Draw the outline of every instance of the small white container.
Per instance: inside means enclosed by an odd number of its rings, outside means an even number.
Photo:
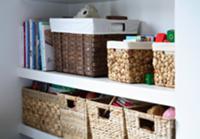
[[[155,85],[167,87],[174,88],[175,86],[175,59],[174,61],[175,55],[175,44],[173,43],[153,43],[154,58],[153,59],[154,73],[154,77]]]

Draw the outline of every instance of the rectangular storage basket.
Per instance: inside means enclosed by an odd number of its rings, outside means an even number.
[[[105,99],[101,100],[103,101],[87,101],[88,113],[89,117],[90,129],[92,134],[92,138],[95,139],[125,139],[125,126],[123,109],[122,108],[108,105],[109,101],[108,100],[105,104]],[[105,112],[106,116],[101,114],[104,114]]]
[[[26,88],[24,88],[23,91],[23,120],[24,124],[25,124],[38,129],[49,133],[58,136],[62,136],[62,132],[60,118],[61,115],[60,110],[60,99],[57,95],[51,94],[47,94],[47,93],[34,90]]]
[[[94,77],[99,76],[107,76],[107,59],[106,42],[109,40],[122,40],[125,38],[125,34],[137,34],[138,32],[139,22],[134,20],[133,21],[129,20],[117,20],[95,19],[51,19],[50,22],[52,31],[62,33],[61,41],[62,43],[62,56],[56,54],[56,57],[62,57],[62,59],[57,62],[63,61],[62,62],[63,68],[62,71],[68,73],[90,76]],[[117,26],[117,28],[121,28],[123,30],[113,30],[113,26]],[[59,49],[58,47],[55,48]],[[59,46],[59,41],[58,44]]]
[[[86,100],[82,98],[74,96],[68,95],[60,95],[62,102],[61,100],[62,105],[61,110],[61,121],[63,132],[64,139],[87,139],[89,138],[88,121],[86,106]]]
[[[175,48],[174,43],[154,43],[153,46],[154,55],[153,62],[154,69],[155,74],[154,77],[155,85],[167,87],[174,88],[175,86]]]
[[[145,74],[149,73],[153,73],[153,68],[152,64],[153,56],[153,52],[151,47],[152,43],[150,42],[134,42],[122,41],[124,42],[116,41],[108,41],[107,45],[108,57],[108,59],[109,79],[122,82],[129,83],[144,83],[145,75]]]
[[[151,115],[141,112],[129,109],[125,109],[124,112],[125,110],[126,127],[128,135],[128,139],[175,139],[175,120],[171,120],[163,119],[162,117],[158,116]],[[153,127],[153,129],[149,129],[149,125]]]

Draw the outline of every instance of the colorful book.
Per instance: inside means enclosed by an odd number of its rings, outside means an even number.
[[[26,22],[23,22],[23,40],[24,48],[22,49],[24,49],[23,53],[24,57],[23,62],[23,64],[24,62],[23,67],[26,68]]]
[[[30,58],[29,54],[29,50],[30,52],[29,48],[30,50],[29,43],[29,39],[30,41],[29,36],[29,21],[25,21],[25,41],[26,45],[25,48],[25,53],[26,53],[25,57],[26,61],[25,59],[26,63],[26,68],[30,68],[30,63],[29,56]]]
[[[49,24],[48,22],[44,22],[40,21],[39,24],[39,41],[40,43],[39,48],[40,46],[41,60],[42,70],[45,71],[50,71],[55,70],[54,52],[54,49],[52,45],[52,35]]]
[[[34,43],[33,36],[33,23],[32,19],[29,19],[29,55],[30,69],[34,69],[33,66],[33,60],[34,62],[33,55],[33,47]]]

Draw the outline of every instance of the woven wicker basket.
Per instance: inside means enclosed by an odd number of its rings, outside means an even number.
[[[156,44],[153,44],[154,53],[153,64],[155,72],[154,81],[155,79],[155,85],[166,87],[174,88],[175,86],[175,48],[174,44],[170,43],[162,44],[158,43],[154,43]]]
[[[98,102],[92,101],[87,101],[88,111],[89,116],[90,128],[92,134],[92,138],[95,139],[125,139],[125,130],[123,109],[119,107],[115,107],[113,106],[107,105],[109,102],[106,104]]]
[[[62,70],[62,72],[82,75],[95,77],[100,76],[106,76],[108,71],[107,66],[107,55],[106,42],[109,40],[123,40],[125,36],[126,35],[93,35],[77,34],[63,33],[61,36],[61,41],[59,37],[53,37],[58,39],[53,41],[56,49],[56,61],[57,65],[63,65]],[[62,66],[57,66],[57,71],[61,71],[60,68]],[[62,47],[60,47],[60,42],[62,43]],[[62,59],[61,60],[61,55],[62,55]],[[62,51],[62,54],[60,52]]]
[[[25,124],[38,129],[49,133],[58,136],[62,136],[62,134],[60,118],[61,113],[60,112],[60,99],[57,95],[51,94],[49,94],[42,92],[26,88],[24,88],[23,91],[23,121]]]
[[[88,132],[89,134],[88,127],[88,120],[86,108],[86,100],[82,98],[74,96],[66,95],[60,95],[62,101],[60,102],[63,104],[61,108],[61,121],[63,132],[64,138],[67,139],[88,139]]]
[[[62,72],[63,66],[63,65],[62,58],[63,60],[62,55],[63,57],[62,50],[63,52],[62,47],[62,34],[60,33],[53,33],[52,37],[53,41],[53,46],[55,49],[55,65],[56,71],[61,72]]]
[[[109,79],[116,81],[127,83],[144,83],[145,75],[145,74],[149,73],[153,73],[153,68],[152,64],[153,54],[151,47],[151,43],[128,42],[127,42],[110,41],[109,43],[108,41],[108,63],[109,75]]]
[[[142,112],[134,111],[136,110],[125,109],[125,115],[127,131],[128,135],[128,139],[175,139],[175,120],[171,120],[163,119],[162,117],[158,116],[150,115]]]

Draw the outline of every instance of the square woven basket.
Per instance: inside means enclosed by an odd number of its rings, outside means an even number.
[[[125,124],[124,117],[123,108],[112,106],[107,104],[111,101],[110,100],[108,101],[105,99],[97,101],[89,101],[88,99],[87,103],[89,119],[90,128],[92,136],[93,139],[125,139]]]
[[[82,98],[76,96],[66,95],[60,95],[62,102],[61,100],[62,105],[61,110],[61,124],[62,126],[64,139],[88,139],[89,137],[88,125],[88,121],[86,105],[86,100]]]
[[[154,53],[153,56],[153,63],[155,75],[154,77],[155,83],[155,85],[160,86],[172,88],[175,88],[175,48],[174,43],[154,43],[153,46]]]
[[[62,137],[62,131],[60,117],[61,116],[60,109],[60,99],[58,95],[51,94],[47,94],[47,93],[34,90],[26,88],[23,88],[23,94],[22,92],[23,98],[23,121],[26,125],[30,126],[54,135]]]
[[[153,73],[153,67],[152,63],[153,57],[153,52],[151,48],[151,43],[139,42],[129,42],[113,41],[109,41],[108,44],[108,63],[109,79],[116,81],[127,83],[144,83],[145,78],[145,74],[149,73]]]
[[[175,139],[175,120],[168,120],[163,118],[159,116],[150,115],[146,113],[141,112],[134,110],[128,109],[123,110],[125,111],[126,127],[128,135],[128,139]]]

